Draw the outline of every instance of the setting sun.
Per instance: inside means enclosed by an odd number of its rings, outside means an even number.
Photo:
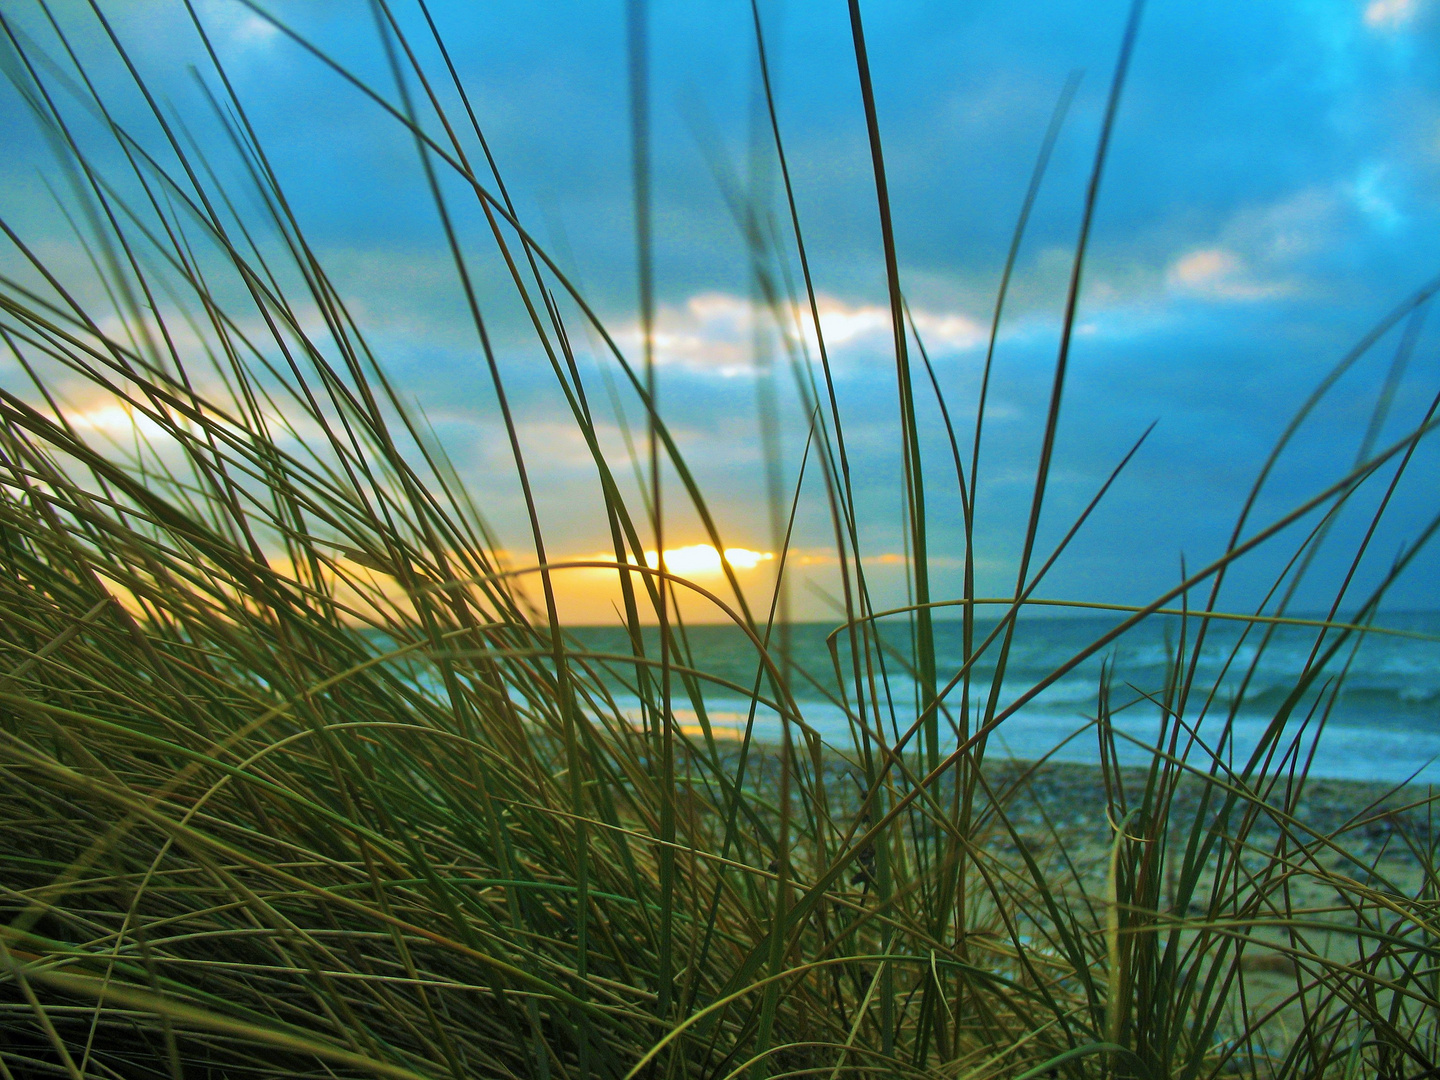
[[[697,544],[664,550],[665,568],[673,573],[684,575],[718,574],[722,571],[721,554],[710,544]],[[755,551],[743,548],[734,547],[724,549],[724,559],[732,568],[747,570],[774,558],[773,553]],[[655,550],[646,551],[646,564],[653,568],[659,566]]]

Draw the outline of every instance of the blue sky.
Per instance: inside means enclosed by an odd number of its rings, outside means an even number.
[[[1433,0],[1332,0],[1196,4],[1152,0],[1145,12],[1097,210],[1041,547],[1056,540],[1116,462],[1153,421],[1156,429],[1042,593],[1139,603],[1219,552],[1261,460],[1310,389],[1371,325],[1440,270],[1440,4]],[[968,431],[995,286],[1036,151],[1067,75],[1084,74],[1027,234],[1001,336],[981,470],[978,548],[982,592],[1008,593],[1030,491],[1087,173],[1127,8],[1119,2],[1009,2],[864,4],[903,283],[954,417]],[[409,138],[371,104],[237,2],[207,0],[199,6],[303,223],[394,375],[427,412],[506,544],[522,549],[526,532],[491,393]],[[745,252],[706,155],[745,175],[755,65],[748,6],[735,0],[651,3],[659,381],[662,406],[715,506],[728,542],[764,551],[771,546],[764,514]],[[437,3],[433,7],[523,219],[576,279],[624,346],[637,344],[623,3]],[[783,132],[836,370],[866,544],[881,591],[904,596],[892,556],[902,551],[895,381],[874,190],[845,4],[763,3]],[[552,549],[575,556],[605,548],[593,472],[473,209],[457,208],[537,483]],[[1253,520],[1265,524],[1350,468],[1400,336],[1393,331],[1334,389],[1279,465]],[[179,4],[113,5],[114,24],[141,67],[210,140],[185,64],[202,59]],[[11,94],[0,109],[9,155],[0,168],[2,212],[62,253],[67,238],[36,177],[53,166]],[[268,8],[389,92],[369,7],[354,0],[310,0]],[[930,394],[920,402],[938,593],[958,590],[961,525],[944,433]],[[1435,514],[1440,458],[1422,446],[1373,549],[1378,569]],[[1385,445],[1417,422],[1436,390],[1440,318],[1429,318],[1380,440]],[[1358,512],[1336,530],[1300,603],[1323,606],[1365,521]],[[822,585],[829,534],[819,488],[807,488],[796,539]],[[1393,607],[1440,607],[1440,558],[1422,556],[1394,595]],[[793,476],[805,431],[794,393],[781,378],[785,472]],[[1233,579],[1237,605],[1269,581],[1289,543]],[[64,8],[83,49],[102,45],[81,7]],[[36,12],[18,3],[6,15],[46,40]],[[674,520],[675,543],[703,539],[682,511]],[[128,90],[112,62],[100,82],[122,102]],[[821,618],[824,603],[801,588],[798,612]],[[396,10],[418,40],[417,13],[402,3]],[[617,425],[606,422],[617,463],[625,459]],[[598,368],[589,368],[592,395],[605,400]]]

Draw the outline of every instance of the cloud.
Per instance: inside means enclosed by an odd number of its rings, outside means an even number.
[[[1168,268],[1166,280],[1171,291],[1211,300],[1234,301],[1258,301],[1283,295],[1292,290],[1286,283],[1261,281],[1255,277],[1243,258],[1233,251],[1223,247],[1210,247],[1194,250],[1176,260]]]
[[[728,378],[752,374],[754,367],[755,308],[748,299],[721,292],[706,292],[692,296],[681,305],[663,305],[657,313],[653,339],[657,363]],[[892,349],[893,332],[890,308],[874,304],[850,304],[828,295],[816,297],[820,326],[829,355],[838,359]],[[912,313],[915,326],[931,355],[947,355],[979,348],[986,341],[986,328],[962,312],[915,309]],[[787,338],[793,342],[801,335],[814,356],[818,345],[812,316],[807,306],[785,313]],[[631,321],[615,335],[628,353],[638,355],[642,338],[637,324]],[[767,331],[773,330],[773,319],[767,309],[760,326]]]
[[[1383,231],[1390,232],[1404,223],[1405,218],[1396,206],[1387,188],[1386,181],[1387,167],[1381,163],[1373,163],[1361,169],[1350,187],[1350,194],[1356,208]]]
[[[261,17],[234,0],[205,0],[199,6],[203,22],[212,35],[219,31],[234,45],[242,48],[269,46],[280,33],[273,23]]]
[[[1365,7],[1363,18],[1368,27],[1379,30],[1393,30],[1401,28],[1413,20],[1420,6],[1419,0],[1371,0]]]
[[[676,364],[693,370],[709,372],[724,377],[743,375],[751,371],[751,306],[746,300],[719,292],[694,295],[681,306],[663,306],[658,313],[653,339],[657,362],[663,364]],[[638,356],[641,340],[640,329],[632,324],[622,335]]]
[[[1216,230],[1211,241],[1191,247],[1170,259],[1164,281],[1171,295],[1196,297],[1212,301],[1247,303],[1293,297],[1309,290],[1307,279],[1324,256],[1341,246],[1354,228],[1357,209],[1365,220],[1384,230],[1391,229],[1400,216],[1382,188],[1383,169],[1363,168],[1355,179],[1342,179],[1326,185],[1308,185],[1276,201],[1240,208]]]
[[[1293,262],[1318,253],[1334,239],[1340,227],[1340,205],[1333,190],[1307,187],[1278,202],[1238,215],[1228,230],[1243,244],[1248,244],[1258,257],[1273,262]]]
[[[987,331],[981,324],[967,316],[959,314],[935,314],[924,311],[918,311],[913,313],[916,327],[932,351],[953,352],[963,352],[982,346],[987,339]]]

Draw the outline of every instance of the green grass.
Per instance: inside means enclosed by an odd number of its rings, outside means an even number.
[[[1224,575],[1257,547],[1290,543],[1295,556],[1245,633],[1258,661],[1332,517],[1362,485],[1395,487],[1433,416],[1392,447],[1367,446],[1349,475],[1273,522],[1238,521],[1228,553],[1120,622],[1018,700],[1002,703],[999,684],[1019,636],[1044,630],[1016,618],[1058,556],[1037,542],[1086,250],[1082,230],[1014,599],[980,601],[968,546],[963,596],[936,596],[926,582],[925,486],[956,482],[973,536],[983,414],[936,456],[920,447],[916,399],[940,387],[906,319],[858,5],[851,8],[882,219],[895,332],[914,607],[883,617],[911,621],[913,634],[881,636],[863,570],[849,463],[779,125],[769,115],[789,226],[781,252],[742,198],[736,207],[765,303],[813,316],[820,352],[789,357],[811,420],[806,465],[827,492],[843,589],[833,671],[857,734],[853,746],[822,747],[795,701],[782,591],[753,611],[732,576],[722,609],[755,650],[744,693],[775,702],[787,719],[780,745],[733,744],[679,730],[673,709],[703,710],[713,684],[693,667],[676,593],[689,585],[642,566],[666,506],[696,512],[718,549],[725,545],[654,401],[649,352],[630,361],[516,214],[472,117],[437,105],[464,96],[447,66],[423,71],[382,2],[380,24],[402,91],[355,85],[414,135],[512,443],[537,561],[506,561],[440,447],[406,407],[297,221],[221,68],[201,73],[245,176],[231,183],[139,80],[142,124],[53,35],[40,45],[6,15],[7,72],[58,150],[54,184],[90,269],[54,265],[9,221],[0,335],[33,384],[0,387],[0,1077],[118,1077],[989,1077],[1432,1077],[1440,1060],[1440,884],[1428,802],[1388,803],[1321,826],[1303,816],[1308,741],[1341,692],[1332,677],[1429,531],[1370,596],[1349,597],[1345,578],[1265,742],[1242,763],[1190,737],[1201,714],[1220,729],[1236,707],[1196,672]],[[446,199],[457,179],[485,219],[594,463],[624,600],[628,654],[590,650],[561,623],[535,501],[497,367]],[[1049,773],[985,759],[986,737],[1025,701],[1145,620],[1187,610],[1160,703],[1167,723],[1147,769],[1116,765],[1108,681],[1098,684],[1095,724],[1107,761],[1093,776],[1094,813],[1110,819],[1099,861],[1056,824],[1029,825]],[[606,344],[621,381],[646,406],[645,505],[633,506],[596,433],[595,404],[569,342],[588,333]],[[125,402],[143,422],[129,447],[84,435],[50,395],[61,383]],[[969,660],[959,672],[938,668],[928,604],[959,606]],[[1139,9],[1126,31],[1084,211],[1088,231]],[[926,699],[890,738],[879,714],[895,676],[913,677]],[[1357,836],[1381,820],[1417,869],[1403,880]],[[1335,370],[1335,378],[1430,297],[1405,300]],[[1045,140],[1005,273],[1013,262],[1071,87]],[[770,484],[771,521],[785,542],[792,496]],[[1257,493],[1294,430],[1335,381],[1320,386],[1255,482]],[[636,152],[638,219],[648,223],[646,153]],[[646,706],[633,725],[611,695],[628,685]],[[959,749],[943,749],[941,720],[958,726]]]

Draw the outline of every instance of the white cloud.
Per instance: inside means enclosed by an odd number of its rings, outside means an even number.
[[[1364,9],[1363,19],[1366,25],[1376,30],[1392,30],[1401,28],[1412,21],[1421,5],[1419,0],[1369,0]]]
[[[986,342],[988,331],[977,321],[961,314],[935,314],[922,311],[912,312],[917,329],[933,352],[937,343],[945,352],[961,352],[980,347]]]
[[[1350,195],[1356,207],[1373,223],[1386,232],[1392,231],[1404,223],[1404,216],[1397,208],[1389,193],[1385,182],[1388,169],[1383,163],[1373,163],[1361,169],[1350,187]]]
[[[1386,212],[1395,212],[1381,193],[1378,170],[1373,175],[1363,172],[1357,181],[1305,187],[1276,202],[1248,207],[1235,214],[1214,237],[1175,254],[1164,275],[1169,292],[1217,301],[1249,302],[1299,294],[1304,288],[1307,265],[1313,257],[1341,242],[1354,224],[1354,210],[1359,209],[1374,221],[1382,223]],[[1372,204],[1362,206],[1367,197]]]
[[[694,295],[682,305],[665,305],[657,313],[654,334],[655,362],[728,377],[748,375],[753,371],[754,310],[749,300],[728,293],[711,292]],[[873,304],[852,305],[824,294],[816,298],[819,318],[827,349],[833,358],[843,359],[848,355],[890,350],[893,333],[890,308]],[[964,313],[915,309],[912,313],[916,328],[931,355],[945,355],[977,348],[986,341],[984,326]],[[813,356],[817,345],[813,319],[807,306],[787,314],[786,335],[792,340],[802,334]],[[639,327],[633,322],[616,333],[617,341],[632,355],[638,355],[640,343]],[[766,310],[761,326],[772,332],[773,320]]]
[[[744,299],[721,293],[705,293],[690,298],[682,307],[664,306],[658,311],[654,333],[654,345],[657,362],[712,372],[723,377],[732,377],[749,372],[751,368],[750,329],[751,324],[750,305]],[[626,335],[638,356],[640,339],[638,327],[632,327]]]
[[[208,32],[213,34],[217,32],[228,38],[232,44],[241,47],[267,47],[281,32],[270,22],[234,0],[205,0],[199,6],[201,15]]]
[[[1242,257],[1234,251],[1223,247],[1209,247],[1194,250],[1174,261],[1166,272],[1167,283],[1172,291],[1214,300],[1251,301],[1272,298],[1292,291],[1286,283],[1260,280],[1252,272]]]
[[[1232,245],[1251,252],[1255,259],[1270,263],[1285,263],[1318,252],[1334,240],[1341,227],[1341,205],[1333,189],[1313,187],[1303,189],[1283,201],[1241,215],[1226,232]]]
[[[873,305],[850,306],[839,300],[822,295],[816,298],[820,324],[828,349],[834,351],[863,346],[889,350],[893,339],[892,315],[889,306]],[[914,324],[929,353],[943,355],[977,348],[986,341],[986,330],[979,322],[960,312],[939,312],[911,309]],[[806,309],[798,320],[812,349],[816,345],[812,318]]]

